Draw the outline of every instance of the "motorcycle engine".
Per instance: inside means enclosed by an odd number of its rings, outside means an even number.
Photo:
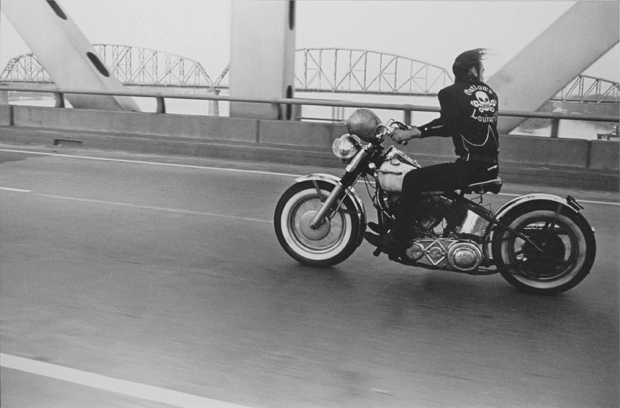
[[[452,239],[448,238],[432,238],[428,239],[421,239],[415,240],[411,246],[406,251],[407,258],[420,264],[426,265],[441,269],[454,270],[461,272],[468,272],[475,271],[479,266],[482,260],[483,255],[480,246],[473,241]]]
[[[418,223],[424,228],[428,230],[432,230],[448,215],[452,202],[453,201],[440,196],[427,196],[422,199],[420,203],[419,211],[416,216]],[[383,208],[388,209],[391,214],[396,214],[400,205],[400,193],[388,193],[383,196]]]
[[[434,229],[445,217],[451,207],[452,201],[440,196],[430,196],[422,199],[417,217],[419,224],[428,230]]]

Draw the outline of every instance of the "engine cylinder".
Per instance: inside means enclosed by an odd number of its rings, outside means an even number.
[[[489,224],[489,222],[483,218],[471,211],[466,210],[463,215],[460,223],[455,229],[457,233],[462,234],[474,235],[476,236],[483,237]]]

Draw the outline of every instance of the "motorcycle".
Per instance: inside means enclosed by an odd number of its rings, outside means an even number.
[[[581,213],[582,207],[571,195],[564,198],[555,195],[536,193],[516,197],[494,211],[483,204],[483,194],[501,192],[502,180],[498,178],[465,186],[461,190],[424,193],[417,221],[422,228],[401,256],[388,255],[389,259],[404,265],[436,270],[444,270],[475,275],[489,275],[499,273],[508,282],[520,290],[539,294],[557,294],[573,288],[589,274],[595,259],[596,243],[593,229]],[[380,234],[386,233],[394,226],[404,175],[422,167],[394,145],[384,148],[382,144],[397,129],[411,129],[406,124],[393,120],[384,123],[369,109],[357,109],[347,121],[348,133],[336,139],[332,147],[334,153],[347,166],[342,177],[319,173],[300,177],[283,194],[277,204],[274,215],[275,232],[280,245],[295,260],[305,265],[327,267],[342,263],[361,245],[367,226]],[[377,223],[368,223],[364,205],[353,186],[363,178],[377,213]],[[382,250],[376,249],[373,254],[378,257]]]

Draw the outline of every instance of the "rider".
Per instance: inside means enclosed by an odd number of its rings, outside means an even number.
[[[411,139],[435,136],[452,137],[457,157],[456,162],[438,164],[411,171],[404,175],[400,204],[396,214],[395,225],[388,234],[378,235],[368,232],[364,235],[368,242],[389,254],[401,255],[407,247],[407,241],[414,238],[421,227],[416,225],[416,216],[422,191],[446,191],[460,189],[470,184],[496,178],[498,174],[498,148],[499,144],[497,128],[498,108],[498,96],[483,80],[484,69],[482,60],[486,55],[486,50],[480,48],[463,52],[456,58],[452,68],[456,83],[441,90],[438,95],[440,106],[440,117],[424,125],[406,130],[395,129],[392,139],[399,144]]]

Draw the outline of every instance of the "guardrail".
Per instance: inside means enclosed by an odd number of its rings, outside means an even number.
[[[278,111],[282,113],[282,107],[289,111],[293,105],[340,107],[380,109],[398,111],[403,112],[403,121],[410,125],[412,112],[439,112],[440,108],[420,105],[358,102],[292,98],[251,98],[214,95],[195,95],[170,92],[134,90],[102,91],[94,91],[79,89],[69,89],[14,86],[8,86],[0,83],[0,92],[14,91],[19,92],[50,93],[54,95],[56,101],[55,106],[59,108],[65,108],[65,95],[70,94],[155,98],[157,103],[155,113],[166,114],[165,99],[177,99],[234,102],[263,103],[271,104],[278,107]],[[582,115],[536,112],[502,110],[499,116],[548,119],[552,121],[551,138],[558,138],[560,120],[571,120],[601,122],[620,122],[620,116],[600,115]]]

